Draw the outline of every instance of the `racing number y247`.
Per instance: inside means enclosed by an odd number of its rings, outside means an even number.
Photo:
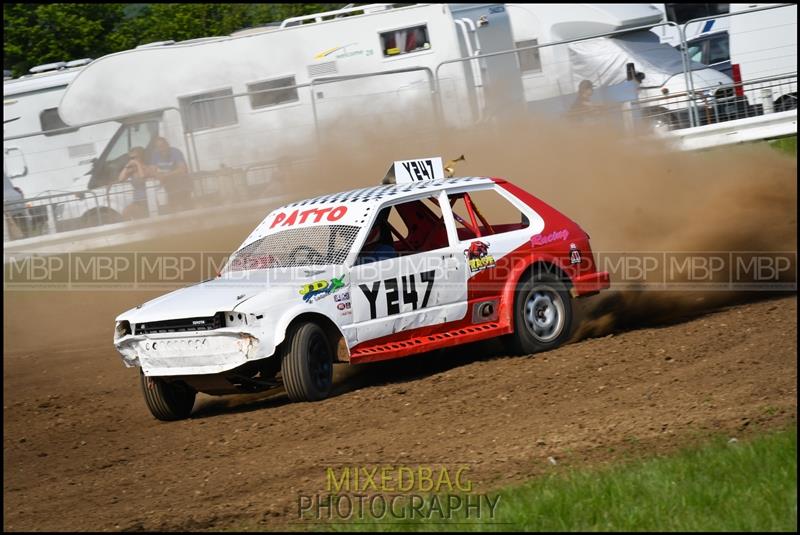
[[[419,273],[420,281],[426,285],[421,304],[419,304],[419,293],[416,288],[415,274],[400,276],[400,283],[397,277],[387,279],[383,281],[375,281],[371,288],[366,284],[360,284],[359,287],[370,304],[370,317],[374,320],[377,316],[377,302],[382,286],[387,305],[387,315],[394,315],[400,313],[400,299],[405,304],[411,304],[413,310],[426,307],[428,303],[435,277],[435,270]]]

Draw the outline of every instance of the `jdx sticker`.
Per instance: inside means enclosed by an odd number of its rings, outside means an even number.
[[[371,289],[367,284],[359,284],[360,288],[370,305],[370,318],[374,320],[377,316],[377,305],[378,297],[382,293],[387,305],[387,315],[395,315],[400,313],[400,300],[404,304],[411,304],[413,311],[427,306],[435,278],[435,269],[418,274],[420,282],[426,286],[420,304],[420,295],[416,287],[416,274],[400,276],[400,282],[396,277],[372,283]],[[383,286],[383,292],[380,291]]]
[[[338,278],[331,278],[330,281],[326,280],[320,280],[304,285],[299,292],[307,303],[313,302],[323,298],[345,287],[344,282],[345,274]]]
[[[471,243],[469,248],[464,251],[470,271],[474,273],[480,271],[496,266],[496,262],[493,256],[489,254],[489,244],[481,241],[476,241]]]

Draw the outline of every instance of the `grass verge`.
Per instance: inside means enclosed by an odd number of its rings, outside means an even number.
[[[445,521],[438,515],[428,520],[417,518],[376,519],[328,526],[316,524],[315,529],[401,531],[415,530],[436,531],[460,530],[501,531],[511,530],[545,531],[797,531],[797,461],[796,432],[795,428],[763,435],[747,441],[731,442],[719,437],[701,448],[661,457],[615,465],[606,469],[576,470],[535,479],[521,486],[503,489],[497,493],[500,497],[494,518],[470,519],[459,510]]]
[[[770,141],[768,143],[774,148],[782,152],[792,155],[796,156],[797,152],[797,136],[793,136]]]

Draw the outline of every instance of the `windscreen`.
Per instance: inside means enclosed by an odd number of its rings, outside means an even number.
[[[318,265],[334,265],[343,263],[351,249],[360,227],[345,225],[319,225],[309,227],[286,230],[265,236],[243,247],[232,255],[223,272],[227,272],[259,269],[282,268]]]

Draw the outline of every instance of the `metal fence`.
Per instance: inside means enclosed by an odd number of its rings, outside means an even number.
[[[56,192],[21,201],[4,202],[4,235],[7,241],[181,211],[279,195],[315,161],[314,150],[331,132],[346,131],[357,116],[392,125],[415,119],[408,112],[410,103],[423,106],[430,123],[391,130],[414,136],[415,141],[429,134],[433,142],[438,125],[469,126],[492,117],[492,82],[486,75],[494,61],[533,52],[540,62],[539,72],[525,72],[520,62],[521,104],[527,112],[548,113],[565,119],[620,121],[633,136],[660,130],[677,130],[796,110],[797,81],[796,46],[771,49],[767,44],[753,46],[747,52],[765,65],[778,59],[794,59],[794,68],[764,76],[752,76],[713,85],[698,85],[695,74],[706,67],[694,65],[689,59],[685,27],[712,18],[744,20],[758,12],[796,6],[790,3],[691,20],[680,26],[671,22],[489,53],[472,52],[465,57],[441,61],[433,68],[423,66],[343,76],[321,76],[307,82],[195,100],[184,106],[150,110],[139,116],[172,117],[170,127],[180,131],[190,171],[183,194],[168,190],[156,179],[147,180],[137,191],[129,181],[77,192]],[[571,71],[569,48],[654,28],[671,27],[680,34],[681,69],[673,75],[682,81],[682,91],[645,90],[634,69],[620,85],[625,91],[595,83],[601,98],[589,109],[576,114],[570,111],[578,85]],[[198,127],[198,119],[209,104],[231,102],[234,109],[250,110],[250,116],[233,125]],[[64,147],[48,148],[45,143],[25,156],[45,161]],[[44,132],[4,137],[4,143],[43,136]],[[545,66],[564,75],[549,79],[541,74]],[[65,133],[100,124],[96,122],[67,127]],[[257,108],[259,97],[278,104]],[[55,168],[48,171],[65,174],[73,170]],[[469,105],[463,104],[458,95],[468,95]],[[402,146],[402,136],[395,136],[392,141]],[[109,119],[121,124],[130,117]],[[503,100],[507,112],[518,113]],[[770,26],[749,31],[770,32]],[[128,134],[131,146],[136,136]]]

